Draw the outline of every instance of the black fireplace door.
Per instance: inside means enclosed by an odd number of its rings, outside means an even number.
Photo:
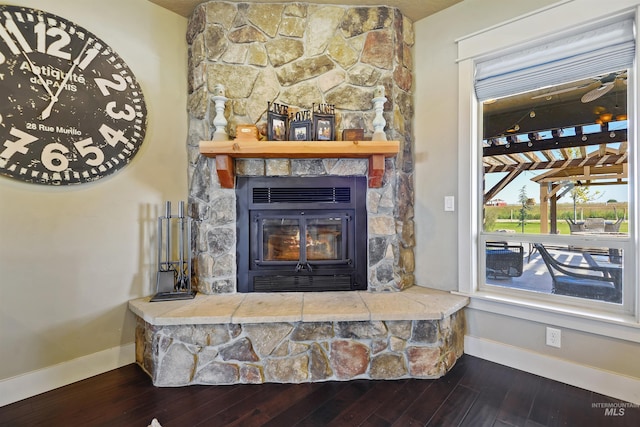
[[[351,200],[351,191],[347,191],[348,196],[332,202],[314,200],[314,196],[304,196],[305,186],[296,187],[290,209],[283,209],[288,203],[281,197],[271,206],[261,198],[253,200],[246,216],[248,222],[246,229],[238,228],[238,291],[243,292],[324,291],[366,289],[366,208],[356,209],[355,200]],[[318,188],[314,187],[311,193],[318,194]],[[315,185],[324,184],[313,179]],[[302,205],[306,204],[309,209],[301,209]],[[364,218],[356,218],[359,212]],[[277,180],[281,186],[283,181]],[[239,202],[238,209],[243,204]]]

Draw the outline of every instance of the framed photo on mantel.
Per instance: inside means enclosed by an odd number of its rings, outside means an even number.
[[[281,104],[268,102],[267,119],[267,136],[269,141],[285,141],[288,137],[287,133],[288,123],[288,106]]]
[[[302,110],[291,114],[289,118],[289,139],[292,141],[309,141],[313,140],[312,124],[311,115],[311,111],[307,110]]]
[[[335,106],[331,104],[313,104],[313,118],[314,140],[319,141],[331,141],[335,140]]]

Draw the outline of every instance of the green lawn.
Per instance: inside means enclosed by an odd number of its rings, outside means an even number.
[[[578,218],[602,218],[612,221],[620,217],[627,217],[628,209],[628,202],[618,202],[616,203],[591,203],[576,205],[575,212]],[[486,216],[500,220],[518,220],[521,207],[518,205],[507,205],[505,206],[484,206]],[[574,208],[572,204],[558,204],[556,207],[556,212],[559,224],[565,218],[574,218]],[[531,220],[540,220],[540,204],[529,207],[527,214],[527,218]]]
[[[504,230],[513,230],[517,233],[522,233],[521,225],[516,221],[499,221],[495,223],[494,231],[503,229]],[[528,234],[540,234],[540,225],[538,221],[531,220],[526,223],[525,226],[524,232]],[[558,221],[558,230],[559,234],[569,235],[570,231],[569,226],[566,221]],[[624,221],[621,225],[619,231],[624,233],[628,232],[628,222]]]

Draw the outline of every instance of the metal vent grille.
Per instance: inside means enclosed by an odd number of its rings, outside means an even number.
[[[349,187],[326,187],[306,188],[290,187],[292,188],[282,187],[266,187],[264,188],[253,188],[253,203],[261,203],[265,204],[276,203],[351,203],[351,192]]]
[[[286,276],[279,275],[275,276],[260,276],[254,278],[254,292],[263,292],[276,291],[280,292],[293,291],[328,291],[351,290],[351,277],[347,275],[313,276]]]

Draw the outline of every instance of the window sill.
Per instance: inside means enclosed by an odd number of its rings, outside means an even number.
[[[586,308],[575,307],[516,296],[484,291],[479,291],[470,294],[459,292],[451,292],[455,294],[468,297],[470,302],[467,308],[489,312],[541,323],[550,324],[594,334],[640,343],[640,322],[631,314],[609,313]]]

